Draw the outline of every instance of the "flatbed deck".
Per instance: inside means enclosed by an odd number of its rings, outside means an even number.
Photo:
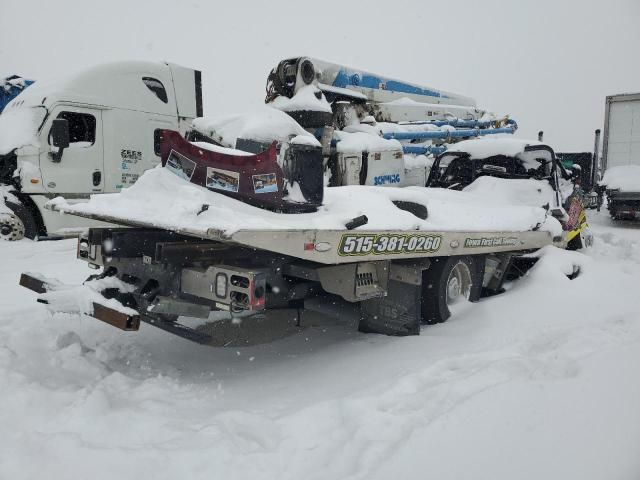
[[[188,228],[169,228],[152,223],[115,216],[74,211],[70,212],[54,204],[52,210],[127,227],[163,229],[187,236],[237,245],[271,252],[323,264],[340,264],[370,261],[481,254],[533,250],[552,244],[563,248],[565,244],[563,237],[554,237],[548,231],[436,231],[414,230],[379,230],[343,229],[339,230],[309,229],[241,229],[231,233],[212,227],[206,229]]]

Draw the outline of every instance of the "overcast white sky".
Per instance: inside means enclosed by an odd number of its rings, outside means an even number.
[[[291,56],[308,55],[475,97],[480,107],[511,115],[521,126],[518,136],[534,138],[540,128],[556,150],[591,150],[594,129],[602,126],[605,95],[640,90],[640,0],[554,0],[501,1],[497,0],[415,1],[266,1],[122,1],[30,1],[2,0],[0,7],[0,73],[17,73],[40,80],[69,68],[118,59],[167,60],[197,68],[203,71],[205,115],[246,110],[263,101],[266,76],[279,59]]]

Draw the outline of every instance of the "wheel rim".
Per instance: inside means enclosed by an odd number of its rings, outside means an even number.
[[[2,214],[0,217],[0,239],[10,241],[14,241],[24,239],[25,231],[24,223],[16,215],[10,214]]]
[[[446,298],[447,306],[455,305],[461,302],[469,300],[472,284],[470,268],[464,262],[458,262],[453,268],[449,274],[446,285]]]

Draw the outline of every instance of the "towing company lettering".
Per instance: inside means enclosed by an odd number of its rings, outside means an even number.
[[[493,247],[500,246],[512,246],[517,244],[517,238],[513,237],[489,237],[487,238],[466,238],[464,243],[464,247],[467,248]]]
[[[385,174],[387,175],[382,175],[374,177],[374,186],[384,185],[389,184],[395,184],[400,183],[401,179],[400,178],[400,174]]]

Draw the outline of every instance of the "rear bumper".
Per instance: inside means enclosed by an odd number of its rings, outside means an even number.
[[[608,209],[613,218],[628,219],[640,219],[640,192],[631,192],[607,191]]]
[[[48,309],[54,312],[87,315],[124,331],[139,331],[141,321],[172,334],[196,343],[213,346],[240,346],[249,344],[249,331],[257,325],[269,331],[274,330],[274,321],[263,321],[259,318],[250,322],[245,319],[244,325],[231,322],[217,322],[205,328],[187,326],[176,321],[175,317],[159,314],[142,309],[138,312],[123,305],[114,298],[107,299],[88,285],[64,285],[56,280],[29,273],[22,273],[18,284],[39,294],[37,301],[47,305]],[[275,331],[295,331],[300,321],[291,315],[283,316],[286,324],[276,325]],[[82,297],[92,299],[88,302],[82,301]]]
[[[67,308],[60,310],[66,313],[80,313],[89,315],[103,322],[125,331],[135,331],[139,330],[140,324],[140,316],[136,314],[124,313],[128,309],[115,300],[108,300],[103,297],[104,303],[97,301],[90,301],[90,309],[76,308]],[[44,304],[50,304],[51,300],[47,297],[47,293],[52,292],[66,292],[70,295],[79,295],[78,289],[90,289],[90,287],[84,286],[70,286],[64,285],[54,280],[28,273],[23,273],[20,278],[19,284],[39,294],[37,301]],[[114,308],[112,305],[116,303],[122,308]],[[95,291],[93,291],[92,296],[95,296]]]

